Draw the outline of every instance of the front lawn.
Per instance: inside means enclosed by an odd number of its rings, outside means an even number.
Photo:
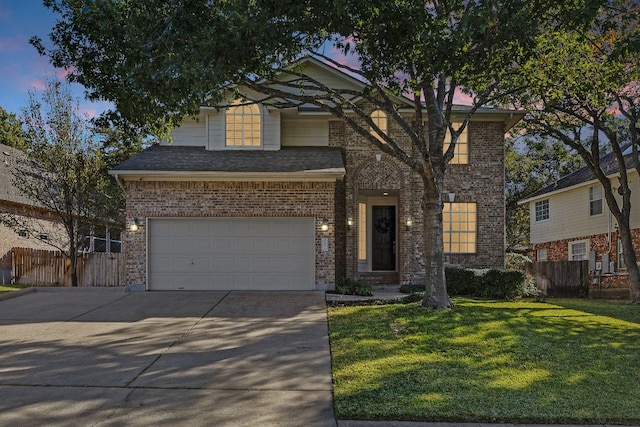
[[[0,285],[0,293],[8,292],[23,289],[29,285],[23,285],[7,284],[3,284],[5,285]]]
[[[551,299],[544,303],[527,300],[518,302],[486,301],[457,298],[453,311],[431,311],[420,308],[416,303],[406,304],[329,308],[336,414],[338,419],[386,419],[390,420],[600,424],[607,423],[640,424],[640,306],[592,300]]]

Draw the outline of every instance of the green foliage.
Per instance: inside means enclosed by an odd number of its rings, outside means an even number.
[[[338,419],[435,421],[461,423],[565,424],[583,425],[610,424],[639,425],[640,421],[637,386],[640,376],[640,306],[587,299],[550,299],[544,304],[530,300],[512,302],[455,298],[452,311],[431,311],[422,309],[416,304],[329,308],[329,325],[333,367],[335,412]]]
[[[448,267],[446,271],[447,288],[451,295],[460,296],[467,296],[513,300],[523,296],[526,282],[524,273],[517,271],[502,270],[492,269],[487,271]]]
[[[6,145],[19,149],[24,151],[26,147],[24,139],[25,136],[21,126],[22,124],[18,118],[14,114],[10,114],[1,107],[0,108],[0,143]]]
[[[423,292],[425,291],[425,286],[423,285],[411,284],[405,284],[400,286],[399,291],[402,293],[409,293],[407,294]]]
[[[341,278],[336,284],[336,293],[346,295],[372,296],[373,292],[370,285],[361,281],[349,278]]]

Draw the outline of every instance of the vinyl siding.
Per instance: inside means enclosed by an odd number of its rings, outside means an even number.
[[[596,182],[549,196],[549,220],[535,221],[535,201],[529,203],[530,215],[531,243],[536,244],[565,239],[578,238],[597,234],[606,233],[610,230],[614,231],[616,224],[615,218],[611,217],[611,224],[609,210],[603,195],[603,214],[589,216],[589,188],[594,185],[600,185],[595,183]],[[640,209],[632,209],[631,228],[640,228]],[[638,197],[633,195],[638,192],[632,189],[631,206]],[[544,197],[536,200],[537,201],[544,200]],[[621,197],[617,199],[621,204]],[[631,183],[637,178],[633,177]]]
[[[309,119],[301,119],[295,118],[287,119],[283,118],[281,131],[282,135],[282,146],[329,146],[329,127],[327,118]]]
[[[171,144],[179,146],[206,146],[206,122],[205,115],[201,113],[198,120],[195,120],[191,118],[186,118],[180,126],[175,128],[171,132]],[[161,144],[165,145],[170,142],[163,140]]]

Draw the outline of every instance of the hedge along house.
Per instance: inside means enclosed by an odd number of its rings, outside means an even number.
[[[400,161],[379,151],[342,121],[318,109],[302,107],[282,109],[262,104],[238,104],[233,99],[225,109],[202,107],[197,120],[187,119],[172,132],[172,143],[155,145],[121,164],[110,172],[125,184],[127,223],[137,230],[126,233],[127,283],[151,290],[190,289],[331,290],[342,277],[362,279],[374,284],[419,283],[424,276],[421,243],[424,239],[420,203],[421,179]],[[504,135],[522,116],[521,112],[488,108],[479,110],[458,143],[455,157],[447,172],[443,223],[446,263],[470,267],[504,267]],[[308,57],[299,64],[303,72],[329,86],[362,88],[363,83],[317,60]],[[380,128],[408,148],[410,143],[394,121],[368,107]],[[399,113],[413,117],[413,100],[398,97]],[[464,120],[468,107],[457,107],[453,119]],[[249,93],[245,93],[246,99],[261,99]]]

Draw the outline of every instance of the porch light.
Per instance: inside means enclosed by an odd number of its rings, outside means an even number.
[[[350,227],[354,225],[354,221],[352,217],[349,217],[347,220],[347,225]]]
[[[413,224],[411,216],[410,218],[409,216],[406,220],[406,229],[409,230],[412,226]]]
[[[375,155],[376,161],[380,161],[382,157],[382,154],[380,153],[376,153]]]
[[[328,231],[329,227],[328,224],[328,220],[325,216],[325,218],[323,218],[321,225],[321,230],[324,231]]]
[[[141,223],[141,222],[136,216],[133,220],[133,222],[130,226],[130,231],[135,232],[136,232],[139,230]]]
[[[451,203],[455,202],[455,198],[456,194],[452,192],[449,192],[448,195],[449,202]]]

